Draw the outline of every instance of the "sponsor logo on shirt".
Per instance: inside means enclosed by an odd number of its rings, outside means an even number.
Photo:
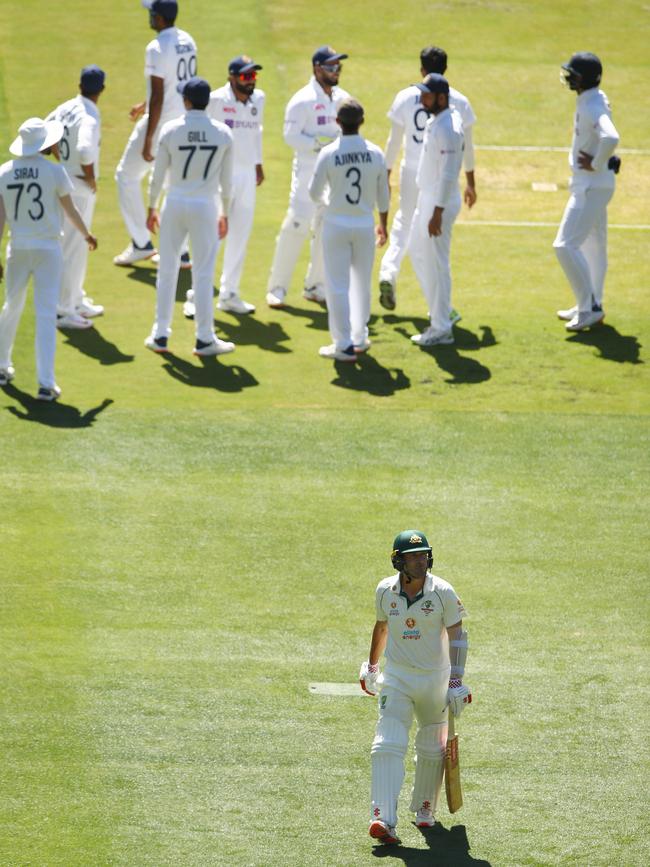
[[[390,606],[391,608],[395,608],[397,607],[397,603],[395,602],[391,602]]]
[[[234,120],[230,118],[226,118],[224,121],[225,125],[226,125],[230,128],[234,128],[235,123]]]
[[[329,119],[325,116],[319,115],[317,118],[317,124],[320,125],[326,125]]]
[[[224,113],[236,113],[237,109],[235,107],[223,106],[223,109]]]
[[[421,637],[420,631],[417,629],[410,629],[403,632],[402,638],[405,639],[419,640]]]
[[[397,610],[393,610],[389,611],[389,616],[399,616],[400,612]]]
[[[406,622],[406,626],[410,628],[411,629],[415,626],[416,622],[414,618],[407,618],[405,622]]]
[[[325,110],[326,108],[327,107],[323,104],[316,104],[314,107],[314,111]]]

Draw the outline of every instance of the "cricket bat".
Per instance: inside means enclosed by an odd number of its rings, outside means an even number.
[[[446,747],[444,775],[446,795],[449,812],[453,814],[461,808],[463,803],[460,778],[460,774],[458,744],[458,737],[455,731],[455,717],[449,707],[448,716],[448,731]]]

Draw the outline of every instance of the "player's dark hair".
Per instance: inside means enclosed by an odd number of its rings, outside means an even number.
[[[447,65],[447,53],[441,48],[434,46],[428,46],[420,52],[420,60],[422,68],[428,73],[437,73],[442,75],[446,71]]]
[[[343,123],[339,121],[340,126],[343,134],[349,135],[358,133],[361,124],[359,123],[349,124]]]

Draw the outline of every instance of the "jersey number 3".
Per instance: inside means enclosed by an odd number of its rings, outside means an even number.
[[[345,198],[351,205],[357,205],[359,202],[362,194],[360,182],[361,178],[361,173],[359,169],[355,167],[350,167],[346,173],[345,177],[349,179],[354,178],[351,182],[351,188],[350,193],[357,196],[353,197],[347,192]]]

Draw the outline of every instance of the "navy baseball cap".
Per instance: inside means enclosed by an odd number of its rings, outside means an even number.
[[[174,0],[142,0],[142,4],[145,8],[149,9],[150,13],[160,15],[167,20],[175,20],[178,14],[178,3]]]
[[[421,82],[414,85],[420,90],[424,92],[449,94],[449,83],[445,77],[437,73],[429,73]]]
[[[196,108],[203,109],[207,106],[210,100],[210,95],[211,89],[209,83],[204,79],[195,76],[184,82],[180,82],[177,86],[178,92]]]
[[[257,64],[247,55],[240,55],[240,56],[233,58],[228,65],[228,73],[231,75],[238,75],[245,72],[261,70],[263,68],[261,65]]]
[[[82,68],[80,76],[80,87],[86,93],[93,95],[101,92],[104,88],[105,74],[103,70],[96,65],[89,65]]]
[[[331,46],[322,46],[316,50],[312,57],[312,65],[322,65],[331,63],[348,58],[348,55],[344,53],[337,53]]]

